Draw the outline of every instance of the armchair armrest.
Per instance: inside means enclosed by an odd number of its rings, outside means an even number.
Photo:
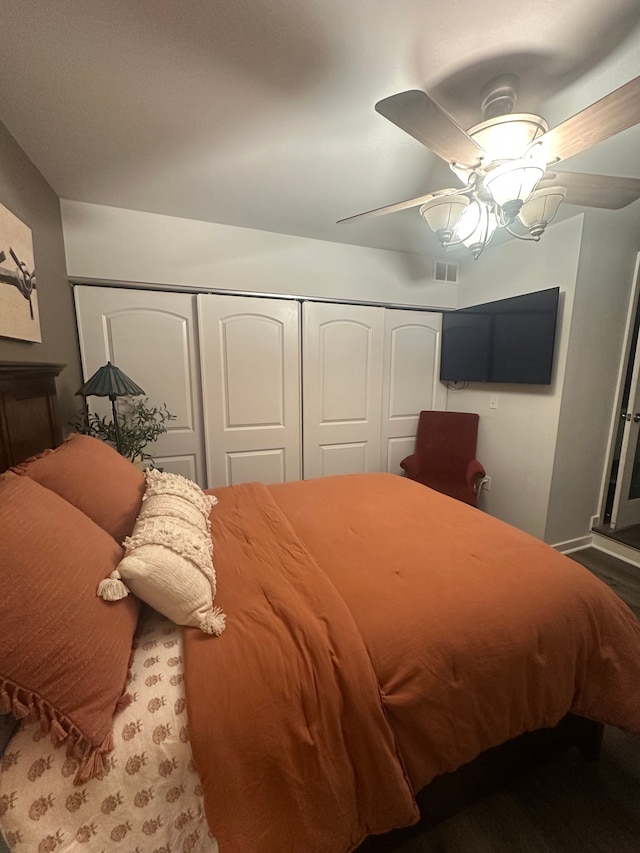
[[[405,476],[411,479],[415,480],[418,478],[420,471],[420,458],[418,454],[414,453],[406,457],[400,462],[400,466],[405,472]]]
[[[486,475],[486,471],[480,462],[474,459],[468,463],[466,473],[466,484],[474,493],[478,492],[479,481]]]

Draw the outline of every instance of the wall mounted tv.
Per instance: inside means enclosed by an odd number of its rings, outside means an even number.
[[[440,377],[441,381],[551,384],[559,291],[558,287],[443,313]]]

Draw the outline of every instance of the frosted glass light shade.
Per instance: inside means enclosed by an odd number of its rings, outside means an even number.
[[[469,205],[469,198],[464,195],[453,194],[446,196],[442,196],[431,199],[420,207],[419,212],[443,246],[447,246],[452,238],[458,222]]]
[[[497,220],[493,212],[488,205],[474,200],[468,207],[461,219],[456,232],[456,239],[464,244],[471,252],[476,260],[484,248],[490,241],[498,226]]]
[[[529,197],[544,174],[547,165],[541,161],[527,158],[506,163],[490,171],[484,179],[483,183],[485,189],[504,213],[507,221],[513,221],[523,204]]]
[[[566,188],[558,187],[545,187],[534,192],[530,198],[521,208],[518,215],[518,220],[529,232],[532,237],[539,239],[549,223],[554,219],[560,204],[566,196]]]
[[[495,163],[516,158],[523,157],[529,146],[540,136],[548,130],[548,123],[539,116],[532,114],[511,114],[490,119],[472,127],[467,133],[483,148],[486,154],[485,163]]]

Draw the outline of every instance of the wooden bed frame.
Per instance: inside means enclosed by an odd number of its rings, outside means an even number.
[[[435,825],[498,789],[509,778],[534,763],[576,746],[587,760],[595,760],[599,755],[604,725],[569,714],[556,727],[528,733],[481,754],[473,761],[454,772],[438,777],[423,789],[417,797],[422,817],[419,825],[367,839],[358,849],[358,853],[388,853],[413,834]],[[65,365],[12,362],[0,362],[0,472],[49,447],[56,447],[62,440],[55,379]]]
[[[416,798],[421,814],[420,823],[405,829],[395,830],[382,836],[372,836],[357,848],[356,853],[390,853],[413,836],[431,828],[497,791],[511,779],[516,777],[535,765],[559,755],[569,749],[578,747],[583,758],[593,762],[599,757],[604,729],[603,725],[569,713],[553,728],[526,733],[499,746],[481,753],[476,759],[453,772],[439,776],[419,792]]]
[[[62,437],[55,378],[66,365],[17,362],[0,362],[0,472],[49,447],[54,447],[61,443]]]

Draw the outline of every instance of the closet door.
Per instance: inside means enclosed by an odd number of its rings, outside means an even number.
[[[301,479],[300,444],[300,307],[297,301],[203,294],[198,296],[199,327],[209,483],[212,487],[252,481],[271,483]]]
[[[158,405],[165,403],[176,419],[165,423],[169,431],[148,448],[158,466],[169,472],[181,474],[206,487],[199,368],[196,349],[195,297],[189,294],[147,290],[76,286],[75,295],[83,371],[85,380],[109,360],[117,366],[144,390],[151,403]],[[110,402],[104,398],[90,397],[87,401],[91,410],[111,418]]]
[[[414,451],[419,412],[423,410],[446,410],[447,394],[445,385],[439,381],[439,369],[442,315],[438,313],[385,309],[385,327],[381,435],[381,470],[402,475],[399,462]]]
[[[303,306],[303,446],[305,479],[330,475],[378,471],[380,463],[380,443],[384,308],[305,302]]]

